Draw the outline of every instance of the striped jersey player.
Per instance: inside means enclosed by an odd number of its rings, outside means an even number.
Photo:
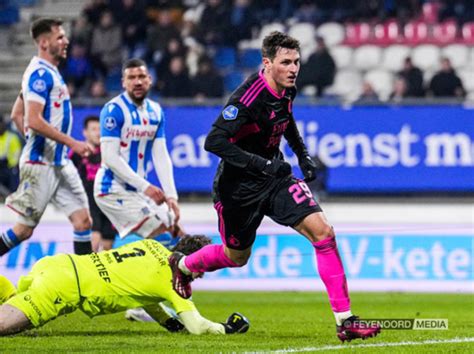
[[[98,206],[107,216],[118,231],[121,237],[134,233],[144,238],[156,236],[175,224],[179,216],[179,211],[171,161],[166,145],[165,132],[165,119],[162,109],[158,103],[146,98],[151,86],[151,79],[145,63],[138,59],[131,59],[125,63],[123,71],[123,83],[125,91],[107,103],[103,108],[100,116],[102,164],[97,174],[94,187],[94,195]],[[147,166],[152,159],[163,190],[150,183],[147,179]]]
[[[74,228],[74,248],[76,253],[82,254],[91,252],[90,236],[91,232],[91,225],[86,194],[76,169],[67,156],[67,146],[81,156],[86,156],[92,151],[86,143],[77,141],[70,136],[72,124],[72,112],[70,99],[67,87],[57,67],[61,59],[65,59],[69,42],[59,20],[43,18],[32,23],[31,34],[38,48],[38,55],[32,58],[24,74],[22,84],[22,92],[15,105],[23,104],[23,122],[20,127],[27,140],[20,159],[20,183],[17,191],[7,198],[6,205],[19,214],[18,222],[0,236],[0,255],[4,254],[32,235],[34,229],[39,222],[48,203],[51,202],[67,215]]]

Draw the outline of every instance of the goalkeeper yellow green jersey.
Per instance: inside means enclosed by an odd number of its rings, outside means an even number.
[[[101,314],[113,313],[131,308],[144,306],[166,300],[172,304],[177,313],[194,310],[196,306],[190,301],[182,298],[172,289],[172,273],[168,263],[168,258],[171,252],[158,242],[153,240],[140,240],[113,250],[87,255],[70,255],[78,280],[77,284],[81,301],[80,306],[81,310],[91,317]]]

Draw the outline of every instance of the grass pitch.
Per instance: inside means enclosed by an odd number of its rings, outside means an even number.
[[[152,352],[174,353],[265,352],[359,352],[368,353],[385,351],[393,353],[447,352],[474,353],[474,295],[378,293],[352,293],[352,311],[364,318],[448,318],[449,330],[384,330],[378,337],[365,341],[358,340],[343,344],[336,338],[334,320],[325,293],[295,292],[197,292],[192,297],[203,315],[215,321],[223,321],[235,310],[247,316],[251,323],[250,331],[244,335],[222,336],[194,336],[182,333],[174,334],[168,333],[156,324],[130,322],[124,319],[123,313],[98,317],[91,320],[80,312],[52,321],[41,329],[29,331],[16,336],[0,338],[0,352],[32,353],[57,352],[98,352],[123,353]]]

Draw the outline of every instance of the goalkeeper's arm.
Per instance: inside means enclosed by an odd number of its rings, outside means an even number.
[[[191,311],[185,311],[178,314],[182,322],[189,333],[198,335],[207,333],[218,334],[222,334],[245,333],[249,327],[249,321],[243,316],[236,313],[232,314],[224,324],[212,322],[201,316],[197,310],[193,310]]]

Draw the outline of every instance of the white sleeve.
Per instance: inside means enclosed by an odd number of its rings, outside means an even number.
[[[112,172],[122,180],[136,188],[140,191],[144,191],[150,184],[149,182],[134,172],[131,168],[120,155],[120,139],[114,138],[110,138],[104,139],[102,137],[100,147],[101,145],[101,153],[102,163],[112,170]]]
[[[162,138],[156,138],[153,144],[152,151],[152,155],[155,168],[160,182],[166,197],[178,199],[178,196],[175,185],[172,162],[166,146],[166,139]]]
[[[197,309],[192,311],[185,311],[178,314],[182,322],[189,333],[198,335],[207,333],[214,334],[225,334],[225,329],[222,324],[213,322],[201,316]]]

